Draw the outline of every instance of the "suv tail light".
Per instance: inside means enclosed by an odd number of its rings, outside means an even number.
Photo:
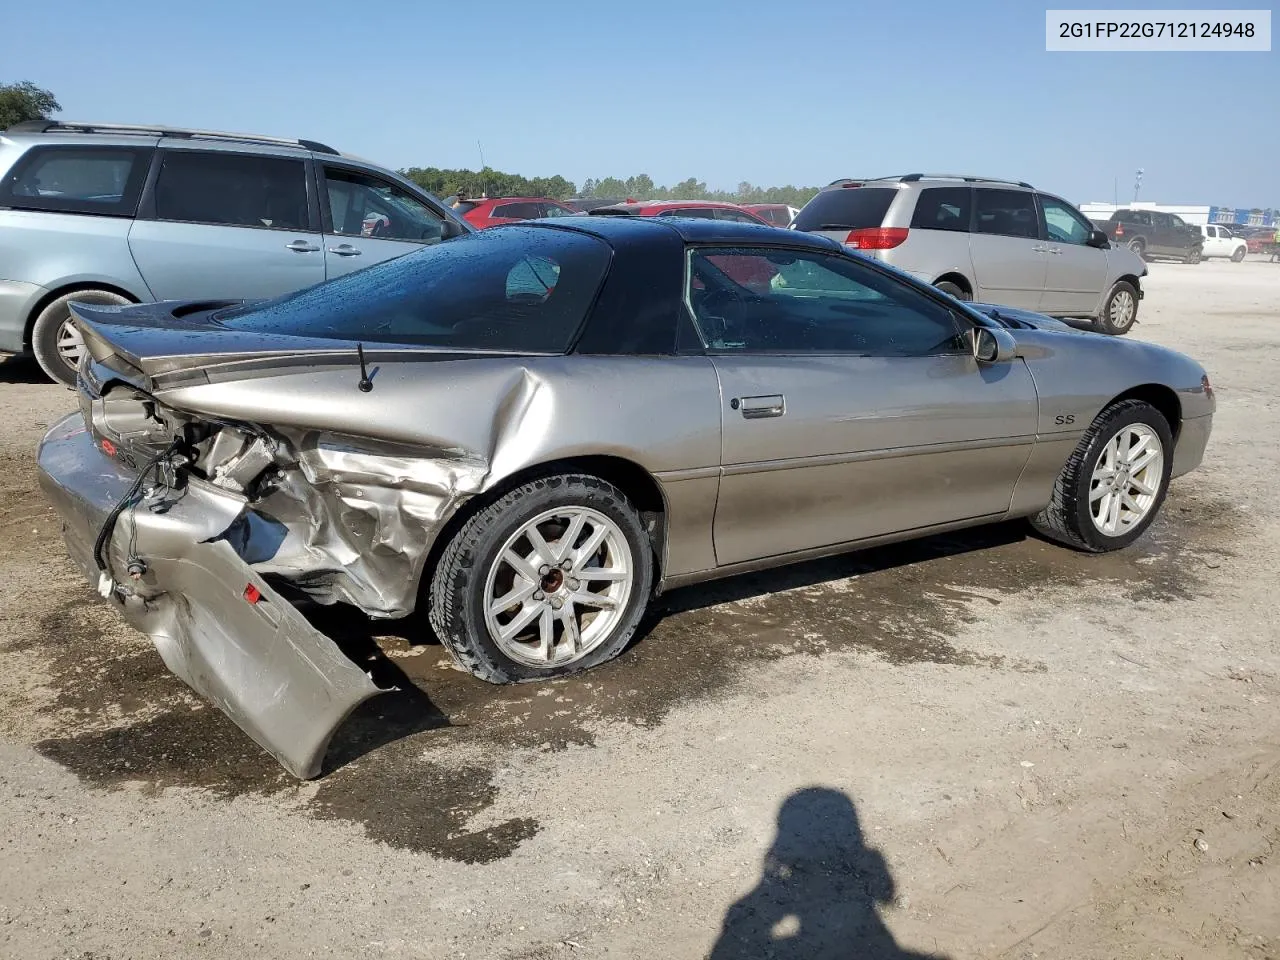
[[[1124,236],[1124,231],[1122,223],[1117,223],[1114,235],[1118,238]]]
[[[909,232],[907,228],[860,228],[850,232],[846,238],[845,244],[856,249],[865,250],[879,250],[895,248],[903,243],[907,238]]]

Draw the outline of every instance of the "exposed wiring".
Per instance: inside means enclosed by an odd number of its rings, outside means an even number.
[[[141,489],[149,474],[159,465],[179,449],[179,440],[174,440],[167,448],[147,462],[140,470],[137,477],[126,492],[107,515],[94,543],[93,556],[99,570],[110,576],[106,549],[120,515],[128,508]]]

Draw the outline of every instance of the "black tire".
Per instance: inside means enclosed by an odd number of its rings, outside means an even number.
[[[1143,534],[1159,513],[1167,492],[1174,450],[1170,425],[1159,411],[1143,401],[1124,400],[1105,409],[1095,418],[1061,472],[1055,484],[1050,502],[1044,511],[1030,520],[1034,529],[1047,538],[1085,552],[1109,552],[1129,546]],[[1163,468],[1155,498],[1144,516],[1119,536],[1107,536],[1095,525],[1091,512],[1090,494],[1094,469],[1107,444],[1123,429],[1135,423],[1147,424],[1156,434],[1162,446]]]
[[[1247,252],[1247,248],[1242,247],[1236,249],[1230,258],[1233,263],[1239,263],[1243,261]]]
[[[1201,247],[1193,247],[1184,258],[1184,262],[1188,264],[1198,264],[1202,262],[1203,256],[1203,251]]]
[[[1103,308],[1096,321],[1096,325],[1101,331],[1114,336],[1122,335],[1128,332],[1136,322],[1140,302],[1137,289],[1131,282],[1121,280],[1114,285],[1103,304]],[[1124,294],[1128,295],[1131,308],[1127,313],[1123,307],[1124,300],[1122,298]]]
[[[477,512],[457,532],[441,554],[430,583],[429,620],[438,637],[460,666],[483,680],[499,684],[549,679],[589,669],[617,656],[632,639],[652,593],[655,565],[651,543],[638,513],[623,493],[602,479],[588,475],[552,475],[523,484]],[[487,577],[506,541],[528,522],[550,509],[581,506],[599,512],[616,524],[625,539],[635,571],[628,600],[609,633],[579,659],[563,665],[533,666],[506,655],[487,629],[484,610]]]
[[[1127,244],[1128,248],[1144,261],[1147,259],[1145,242],[1141,239],[1133,239]]]
[[[131,302],[126,298],[110,291],[92,289],[73,292],[54,299],[38,315],[33,325],[31,335],[31,349],[40,367],[53,381],[73,386],[76,379],[76,367],[66,359],[67,354],[60,348],[60,342],[65,338],[64,327],[71,324],[70,303],[77,302],[107,305],[122,305]]]
[[[972,297],[970,292],[955,282],[945,280],[934,284],[937,289],[961,301],[970,301]]]

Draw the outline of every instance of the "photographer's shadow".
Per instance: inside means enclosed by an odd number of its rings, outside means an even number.
[[[765,857],[760,881],[754,889],[730,908],[708,960],[920,960],[933,956],[901,949],[879,916],[877,906],[894,901],[895,885],[882,854],[865,845],[854,805],[846,795],[833,789],[810,787],[792,794],[779,810],[776,837]]]

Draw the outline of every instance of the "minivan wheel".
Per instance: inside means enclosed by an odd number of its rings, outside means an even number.
[[[652,547],[638,512],[622,492],[604,480],[590,475],[566,474],[540,478],[521,485],[479,511],[458,530],[441,555],[430,584],[429,622],[458,665],[492,684],[556,678],[587,669],[617,656],[633,637],[652,592],[654,563]]]
[[[71,317],[70,304],[74,302],[104,305],[124,305],[130,302],[127,298],[109,291],[92,289],[77,291],[61,296],[49,303],[38,315],[32,327],[31,338],[32,352],[43,371],[54,381],[74,386],[79,362],[84,352],[84,342]]]
[[[1143,401],[1123,400],[1102,411],[1093,421],[1056,481],[1051,501],[1044,511],[1031,520],[1033,527],[1046,537],[1086,552],[1104,552],[1121,549],[1133,543],[1153,522],[1165,499],[1172,465],[1173,443],[1170,425],[1161,413]]]
[[[1136,321],[1138,306],[1138,293],[1135,287],[1127,281],[1118,281],[1109,293],[1097,322],[1097,326],[1105,333],[1118,336],[1127,333]]]
[[[1247,248],[1243,247],[1238,247],[1233,253],[1231,257],[1231,262],[1238,263],[1243,261],[1247,252]]]
[[[934,285],[939,290],[961,301],[967,301],[971,300],[971,294],[966,290],[957,284],[951,281],[940,281]]]

